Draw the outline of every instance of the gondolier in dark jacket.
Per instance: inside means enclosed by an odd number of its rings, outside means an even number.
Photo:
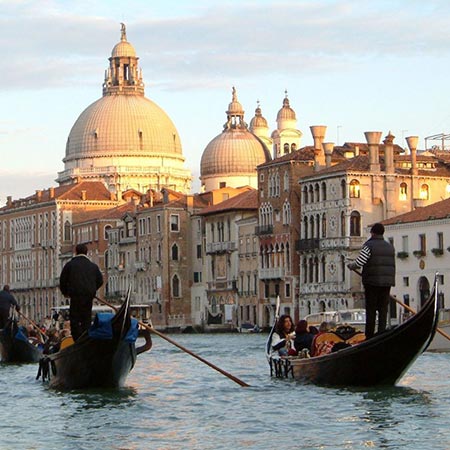
[[[76,254],[64,267],[60,275],[60,290],[64,296],[70,298],[70,308],[69,312],[72,337],[76,341],[84,331],[88,329],[91,323],[91,317],[93,302],[96,292],[103,285],[103,277],[98,266],[87,257],[87,246],[84,244],[78,244],[75,249]]]
[[[0,292],[0,329],[4,328],[8,319],[10,315],[10,310],[13,305],[17,309],[15,310],[20,310],[18,303],[12,294],[11,294],[9,285],[5,285]]]
[[[387,318],[391,287],[395,285],[395,251],[393,246],[389,242],[384,239],[384,226],[380,223],[375,223],[370,230],[371,236],[369,240],[365,242],[356,260],[347,265],[350,270],[362,270],[362,281],[364,286],[365,296],[366,319],[365,328],[366,339],[371,338],[375,332],[376,313],[378,312],[378,332],[383,332],[386,328]]]

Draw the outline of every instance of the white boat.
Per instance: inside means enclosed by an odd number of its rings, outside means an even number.
[[[346,310],[326,311],[307,315],[304,319],[307,321],[309,326],[314,326],[318,328],[322,322],[327,322],[333,326],[344,325],[349,325],[360,331],[364,331],[365,323],[365,309],[348,309]]]
[[[439,312],[439,316],[438,329],[432,341],[427,350],[433,352],[450,352],[450,340],[440,333],[439,330],[446,334],[450,336],[450,309],[441,309]]]
[[[246,322],[247,323],[243,323],[237,328],[240,333],[257,333],[261,332],[261,330],[259,326]]]

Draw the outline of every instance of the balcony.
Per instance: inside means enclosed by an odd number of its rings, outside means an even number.
[[[206,243],[206,252],[207,254],[218,253],[226,253],[231,252],[236,250],[236,243],[233,241],[228,241],[224,242]]]
[[[255,227],[255,234],[258,235],[262,235],[273,234],[273,225],[262,225],[264,226],[259,226]]]
[[[142,261],[138,261],[134,263],[135,270],[140,271],[145,271],[146,269],[146,263]]]
[[[269,279],[283,279],[285,275],[285,268],[281,267],[276,267],[278,268],[260,268],[258,271],[258,277],[260,280]]]
[[[320,240],[318,239],[301,239],[296,242],[296,250],[299,251],[308,251],[315,250],[320,248]]]
[[[225,280],[223,281],[207,282],[207,287],[208,291],[222,291],[226,290],[230,291],[237,291],[237,281],[235,280]]]

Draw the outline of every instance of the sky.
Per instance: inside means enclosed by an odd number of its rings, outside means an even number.
[[[272,132],[276,127],[276,117],[286,93],[298,119],[297,128],[303,132],[301,146],[313,143],[309,126],[327,125],[326,142],[365,142],[364,131],[381,131],[385,137],[390,130],[396,137],[395,143],[406,147],[405,136],[420,136],[419,149],[425,149],[425,137],[450,132],[450,2],[446,0],[257,0],[190,0],[98,0],[94,1],[0,0],[0,43],[3,55],[0,76],[0,205],[4,204],[7,196],[19,199],[56,184],[57,173],[64,169],[65,144],[71,128],[82,111],[102,96],[102,85],[112,48],[120,39],[120,22],[126,23],[128,40],[136,50],[143,73],[146,97],[158,104],[171,118],[179,133],[186,162],[193,175],[193,192],[198,192],[201,155],[208,143],[222,131],[233,85],[245,112],[245,120],[249,124],[258,102]],[[442,143],[428,139],[428,147]]]

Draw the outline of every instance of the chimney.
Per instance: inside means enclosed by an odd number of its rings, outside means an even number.
[[[85,201],[87,197],[87,193],[86,190],[82,190],[81,193],[81,197],[82,201]]]
[[[326,167],[330,167],[331,165],[332,154],[334,147],[334,143],[332,142],[328,142],[322,144],[325,155],[325,163]]]
[[[42,197],[42,191],[40,190],[36,190],[36,200],[37,202],[41,201]]]
[[[355,158],[357,155],[358,157],[360,153],[360,149],[358,145],[354,147],[354,154]]]
[[[411,171],[412,175],[418,175],[417,162],[417,154],[418,136],[408,136],[410,137],[406,137],[407,144],[410,151],[411,157]]]
[[[395,136],[392,135],[391,131],[389,131],[389,134],[384,138],[386,139],[382,142],[385,144],[385,151],[384,149],[385,155],[385,172],[388,174],[392,174],[395,172],[394,163],[394,158],[393,143]]]
[[[370,131],[372,132],[365,132],[365,136],[369,147],[370,172],[380,172],[379,153],[379,144],[381,137],[381,132]]]
[[[54,187],[50,187],[49,190],[49,195],[50,199],[53,199],[55,195],[55,191]]]
[[[325,156],[324,151],[322,145],[325,135],[327,126],[309,126],[314,140],[314,167],[317,172],[320,168],[320,166],[325,166]]]
[[[6,206],[11,207],[12,205],[12,196],[7,196],[7,199]]]

